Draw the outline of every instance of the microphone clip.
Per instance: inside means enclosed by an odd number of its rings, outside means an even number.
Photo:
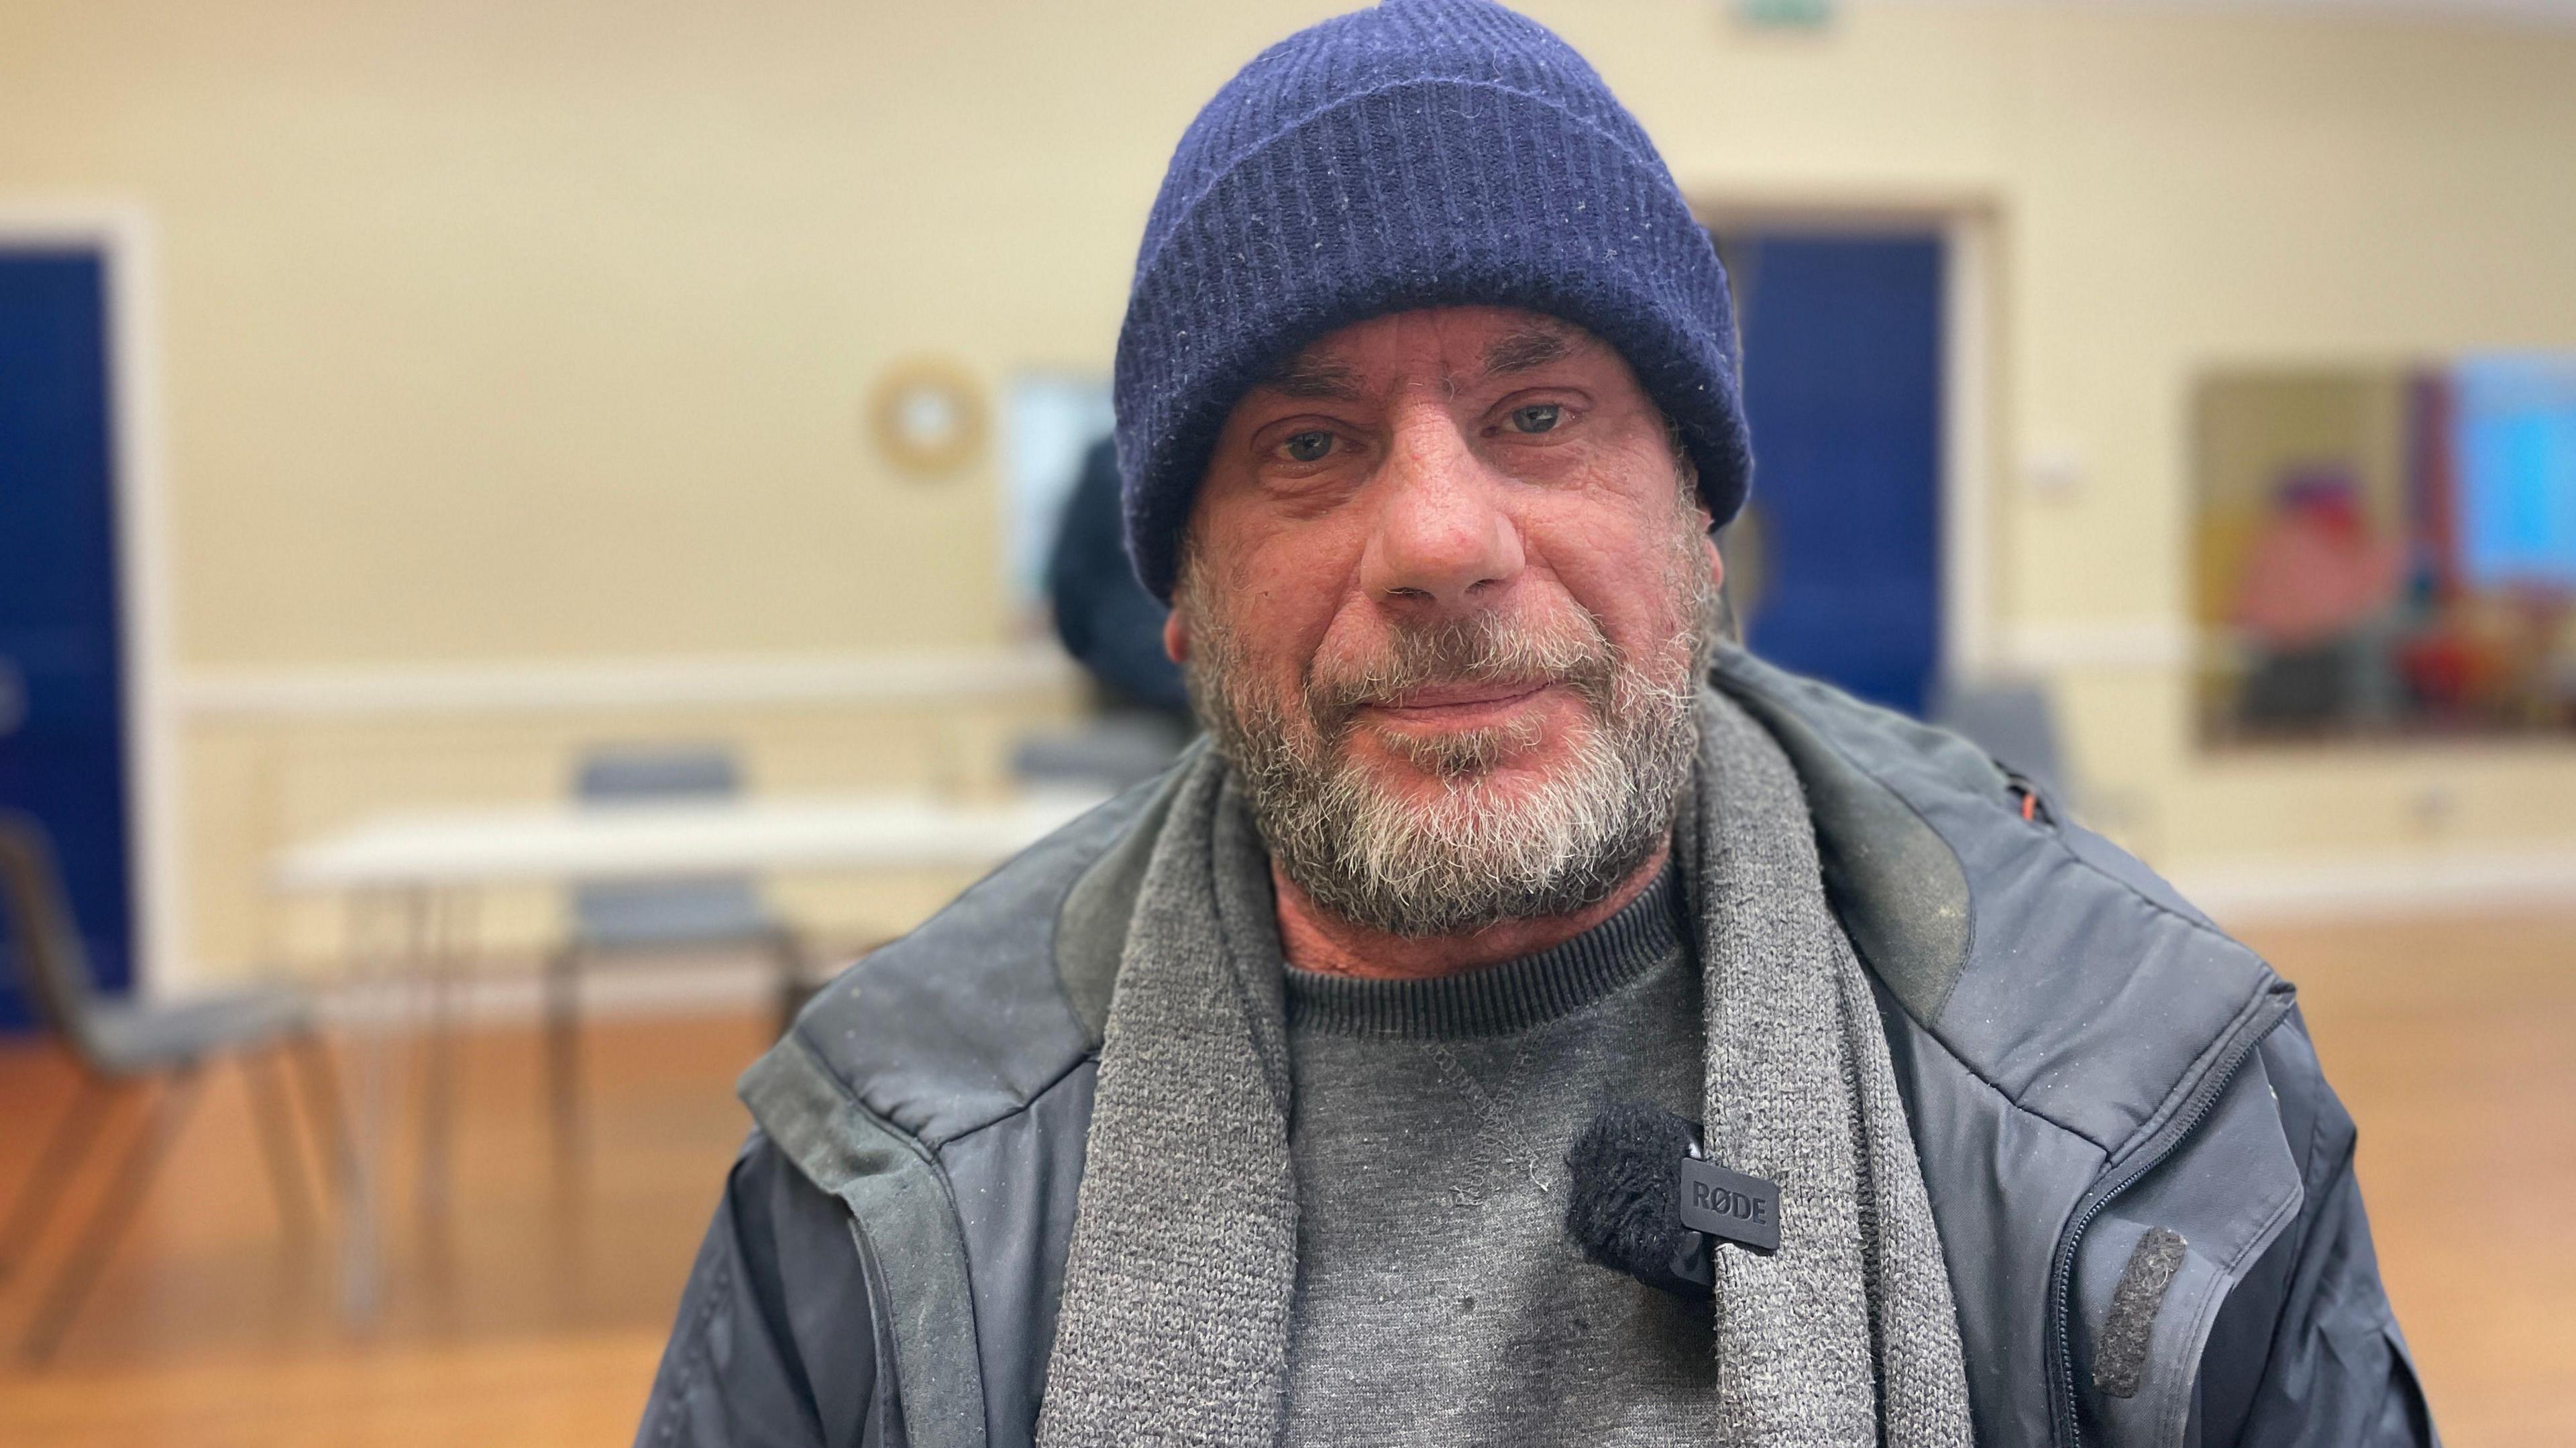
[[[1694,1135],[1687,1158],[1682,1163],[1676,1184],[1680,1222],[1692,1232],[1728,1240],[1764,1256],[1779,1249],[1779,1188],[1775,1182],[1728,1169],[1709,1159]]]
[[[1567,1235],[1592,1261],[1684,1298],[1704,1298],[1714,1289],[1713,1253],[1721,1242],[1764,1256],[1777,1252],[1781,1238],[1779,1184],[1725,1167],[1708,1157],[1697,1124],[1647,1102],[1617,1102],[1603,1108],[1571,1144],[1565,1159],[1572,1181],[1565,1222]]]

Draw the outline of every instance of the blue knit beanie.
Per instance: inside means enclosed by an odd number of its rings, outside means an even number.
[[[1182,137],[1147,223],[1116,358],[1115,405],[1128,547],[1145,587],[1168,602],[1175,582],[1179,540],[1217,433],[1243,393],[1316,338],[1370,316],[1429,306],[1483,304],[1523,307],[1582,325],[1614,346],[1682,434],[1712,518],[1723,524],[1742,505],[1752,472],[1729,297],[1719,259],[1649,139],[1580,55],[1539,24],[1487,0],[1393,0],[1312,26],[1261,53],[1214,96]]]

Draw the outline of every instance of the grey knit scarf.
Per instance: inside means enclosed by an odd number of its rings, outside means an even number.
[[[1973,1441],[1951,1291],[1869,983],[1824,897],[1812,831],[1798,779],[1772,739],[1730,701],[1704,692],[1696,796],[1675,837],[1697,917],[1704,973],[1707,1143],[1717,1160],[1781,1184],[1782,1250],[1770,1257],[1718,1250],[1714,1352],[1721,1418],[1692,1444],[1955,1448]],[[1212,843],[1226,768],[1210,753],[1191,765],[1150,859],[1112,1000],[1038,1441],[1045,1448],[1151,1444],[1272,1446],[1278,1437],[1297,1269],[1297,1208],[1287,1134],[1290,1093],[1279,981],[1230,958],[1220,921]]]

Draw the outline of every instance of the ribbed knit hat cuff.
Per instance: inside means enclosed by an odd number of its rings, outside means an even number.
[[[1698,468],[1703,499],[1719,523],[1740,507],[1751,472],[1722,273],[1711,245],[1660,164],[1545,98],[1490,83],[1437,78],[1378,87],[1310,114],[1245,153],[1184,206],[1137,274],[1117,359],[1119,459],[1127,476],[1128,540],[1145,586],[1168,601],[1175,581],[1179,540],[1217,434],[1242,394],[1319,336],[1368,317],[1434,305],[1524,306],[1586,327],[1619,351],[1679,430]]]

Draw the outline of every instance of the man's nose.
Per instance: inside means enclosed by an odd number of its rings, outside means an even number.
[[[1497,493],[1504,481],[1485,464],[1454,420],[1443,413],[1402,418],[1375,486],[1383,498],[1362,560],[1361,583],[1373,599],[1409,612],[1433,614],[1494,604],[1523,569],[1524,557],[1519,529]]]

